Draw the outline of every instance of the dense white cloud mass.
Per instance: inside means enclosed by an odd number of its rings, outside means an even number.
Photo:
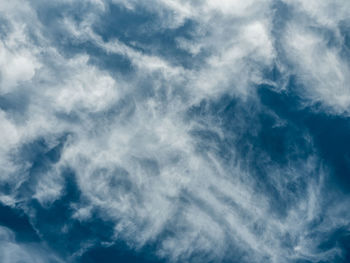
[[[275,93],[295,93],[303,99],[300,108],[311,107],[333,116],[348,116],[350,101],[349,57],[343,55],[349,48],[340,27],[349,24],[350,7],[348,1],[266,1],[250,0],[198,1],[152,0],[147,5],[144,1],[102,0],[78,1],[29,1],[14,0],[0,2],[0,184],[7,186],[0,193],[1,204],[23,209],[33,223],[39,221],[31,206],[34,200],[47,210],[65,194],[66,169],[73,171],[80,197],[68,204],[71,214],[69,219],[87,223],[97,216],[113,223],[113,241],[125,241],[131,249],[139,250],[153,242],[157,242],[156,255],[170,262],[231,262],[293,262],[336,262],[345,252],[338,246],[323,250],[319,247],[333,230],[342,228],[349,231],[349,201],[346,195],[328,189],[330,169],[323,161],[308,128],[296,128],[260,101],[258,92],[267,85]],[[164,44],[133,38],[134,31],[122,37],[115,32],[129,26],[127,21],[120,29],[110,25],[108,36],[97,29],[109,15],[112,6],[118,6],[124,12],[139,14],[141,9],[152,17],[157,23],[144,25],[140,34],[163,34],[175,41]],[[265,142],[249,142],[264,132],[265,126],[259,118],[263,115],[272,121],[270,132],[291,128],[305,144],[290,144],[283,162],[260,149]],[[0,231],[0,262],[51,262],[38,247],[17,243],[13,232],[2,227]],[[87,240],[77,253],[68,258],[73,262],[95,241]],[[237,102],[237,110],[231,113],[225,105],[225,97]],[[180,32],[188,20],[194,24],[189,36]],[[298,86],[287,85],[291,76],[295,77]],[[268,76],[271,71],[279,71],[279,79]],[[181,63],[181,55],[189,57],[189,64]],[[67,222],[61,230],[63,236],[71,224]],[[178,35],[170,36],[175,29]],[[287,133],[284,143],[290,140]],[[113,63],[105,63],[110,57]]]
[[[295,19],[288,23],[284,37],[284,45],[290,59],[296,66],[296,70],[301,82],[305,87],[303,91],[311,102],[320,102],[330,111],[334,113],[344,113],[348,114],[350,104],[349,71],[348,57],[344,56],[343,51],[345,38],[340,31],[341,23],[347,23],[350,11],[350,7],[348,1],[323,1],[320,3],[316,1],[300,1],[295,13]]]

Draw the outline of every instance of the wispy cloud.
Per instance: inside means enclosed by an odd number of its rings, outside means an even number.
[[[341,118],[347,117],[349,105],[348,73],[348,35],[340,29],[347,21],[348,5],[343,1],[328,2],[304,1],[216,1],[192,2],[165,0],[156,0],[146,4],[142,1],[37,1],[29,2],[16,0],[0,4],[0,124],[2,131],[0,142],[0,201],[7,206],[19,208],[26,214],[44,242],[68,261],[79,261],[81,256],[94,245],[111,246],[116,242],[125,242],[130,249],[137,251],[152,245],[156,247],[152,252],[159,258],[171,262],[294,262],[300,260],[313,262],[341,260],[345,253],[341,244],[331,246],[332,235],[339,229],[349,230],[348,198],[331,183],[332,169],[321,154],[311,129],[298,119],[302,115],[319,113]],[[6,263],[33,256],[33,262],[46,262],[50,260],[41,246],[18,243],[10,229],[2,228],[0,257]],[[103,237],[92,227],[97,219],[112,229]],[[52,221],[52,230],[42,224],[42,217]],[[51,244],[52,240],[61,236],[63,241]]]

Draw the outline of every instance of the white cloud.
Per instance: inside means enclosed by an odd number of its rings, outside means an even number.
[[[51,106],[54,110],[69,113],[76,111],[98,112],[107,109],[112,104],[118,101],[118,93],[119,91],[114,79],[107,74],[100,71],[94,67],[88,65],[88,56],[81,56],[65,62],[66,69],[70,71],[62,82],[61,82],[56,86],[46,87],[45,94],[47,99],[52,102]]]
[[[15,234],[9,229],[4,227],[0,227],[0,258],[1,262],[8,263],[15,263],[19,262],[32,263],[63,262],[55,256],[45,248],[38,245],[32,244],[23,244],[15,242]]]
[[[38,51],[35,46],[31,45],[29,39],[26,34],[27,28],[26,24],[21,21],[11,20],[9,27],[11,31],[6,33],[9,35],[4,39],[0,39],[0,86],[1,84],[0,93],[3,94],[12,91],[16,86],[22,82],[28,81],[32,79],[37,69],[40,68],[40,64],[35,55]],[[8,12],[11,14],[11,9],[9,10],[3,6],[0,6],[0,14],[5,14],[5,18],[10,15],[5,13]]]
[[[197,121],[185,120],[187,111],[205,99],[214,101],[223,94],[232,95],[242,100],[255,95],[256,85],[264,82],[263,70],[272,67],[277,55],[272,34],[272,13],[269,1],[209,1],[198,4],[164,0],[149,8],[164,18],[162,28],[176,28],[189,18],[200,25],[193,39],[177,38],[179,48],[190,51],[194,59],[203,52],[207,54],[198,67],[190,68],[174,65],[166,57],[148,53],[115,39],[106,41],[91,28],[104,10],[106,1],[93,1],[99,7],[97,16],[92,11],[78,23],[68,16],[59,21],[66,34],[78,43],[88,42],[109,54],[119,54],[130,60],[134,70],[132,75],[113,74],[89,63],[90,56],[86,53],[67,58],[57,50],[40,30],[41,26],[28,6],[20,10],[32,18],[40,44],[33,44],[25,28],[30,25],[28,21],[15,22],[17,7],[22,1],[14,1],[11,8],[2,3],[0,11],[9,13],[6,19],[13,22],[15,29],[2,39],[0,58],[9,61],[1,63],[3,93],[22,92],[29,96],[27,109],[20,122],[4,111],[0,111],[0,125],[5,130],[0,140],[0,166],[5,168],[0,180],[13,184],[12,193],[0,197],[3,202],[14,206],[19,187],[28,177],[29,163],[18,163],[10,157],[20,153],[21,146],[38,138],[44,138],[50,149],[56,146],[58,137],[65,133],[73,134],[64,147],[61,160],[40,176],[33,197],[48,206],[62,194],[64,180],[60,173],[61,169],[68,166],[75,170],[78,186],[86,203],[71,205],[76,219],[88,221],[95,207],[106,218],[115,221],[115,238],[123,239],[137,248],[155,239],[167,229],[174,232],[163,240],[157,253],[175,260],[185,261],[198,251],[211,254],[214,260],[224,256],[232,246],[248,254],[244,260],[251,262],[287,262],[295,259],[322,260],[340,252],[336,249],[321,255],[317,250],[318,238],[310,238],[307,225],[322,213],[323,172],[311,180],[302,175],[314,173],[319,165],[317,157],[302,161],[290,161],[287,167],[268,165],[266,179],[280,196],[292,201],[285,216],[278,216],[271,211],[269,195],[257,187],[257,180],[251,170],[243,168],[237,155],[238,150],[233,147],[231,164],[226,164],[214,150],[198,151],[199,139],[190,134],[195,129],[206,129],[199,123],[204,122],[222,140],[226,134],[206,117]],[[339,56],[338,50],[329,48],[321,37],[301,24],[290,23],[282,39],[289,60],[296,66],[295,73],[305,85],[307,100],[321,102],[339,112],[346,111],[349,105],[347,66]],[[22,249],[23,257],[30,249],[16,243],[8,236],[2,242],[7,250],[2,254],[6,263],[17,259],[13,253]],[[344,211],[326,212],[327,222],[339,226],[345,224],[335,218]],[[302,192],[291,193],[287,187],[302,184],[308,185]],[[131,11],[139,2],[113,1],[126,4]],[[330,231],[325,222],[316,229],[322,233]],[[281,244],[290,237],[289,245]],[[236,134],[229,137],[234,142]],[[219,148],[214,141],[213,148]],[[172,13],[167,19],[167,11]],[[146,94],[146,88],[152,96]]]
[[[307,1],[299,0],[295,1],[287,0],[282,1],[286,3],[293,6],[297,10],[306,14],[312,18],[315,22],[327,27],[336,27],[340,21],[344,20],[349,18],[350,12],[350,4],[348,1],[340,0],[329,0],[321,1],[313,0]]]
[[[289,58],[295,64],[295,72],[297,77],[304,87],[303,92],[308,100],[314,103],[320,102],[332,112],[339,114],[345,112],[349,113],[350,101],[349,75],[348,73],[350,69],[347,63],[340,57],[340,51],[338,47],[328,47],[327,40],[315,32],[300,25],[292,23],[288,26],[284,41],[287,54]]]

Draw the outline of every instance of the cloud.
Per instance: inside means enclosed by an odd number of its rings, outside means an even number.
[[[301,17],[299,20],[294,19],[287,24],[284,37],[284,47],[288,58],[294,65],[294,73],[304,89],[301,91],[306,100],[314,104],[321,103],[330,113],[337,114],[347,113],[349,109],[349,100],[348,77],[349,65],[342,55],[342,50],[344,45],[343,38],[339,31],[339,22],[343,19],[340,12],[338,17],[333,18],[334,24],[328,25],[324,20],[328,20],[322,16],[322,12],[316,9],[313,14],[321,16],[320,21],[310,15],[307,19],[303,19],[301,13],[294,14],[296,18]],[[327,27],[321,27],[326,23]]]
[[[286,92],[302,98],[303,106],[321,103],[326,114],[340,115],[348,111],[347,63],[340,53],[342,43],[340,35],[333,46],[327,42],[326,30],[336,31],[337,23],[346,18],[346,13],[338,15],[326,13],[327,5],[301,1],[299,7],[285,0],[286,7],[291,13],[282,30],[276,30],[274,1],[206,1],[202,3],[165,0],[146,5],[141,1],[89,1],[79,10],[75,1],[57,1],[26,4],[19,0],[0,5],[0,11],[9,26],[6,32],[1,34],[0,64],[1,78],[0,123],[4,131],[0,140],[1,202],[22,209],[49,246],[69,254],[67,260],[74,261],[94,244],[108,246],[121,241],[135,251],[154,244],[156,256],[171,262],[203,262],[231,260],[241,262],[292,262],[296,260],[330,261],[343,257],[341,245],[320,249],[320,244],[338,228],[348,228],[347,198],[328,188],[329,169],[318,152],[311,130],[282,113],[284,109],[292,108],[292,103],[285,103],[279,110],[275,102],[262,104],[261,92],[268,87],[277,97]],[[40,247],[16,243],[11,231],[3,228],[3,262],[13,262],[31,255],[39,262],[47,262]],[[112,230],[105,242],[91,229],[96,219],[111,223]],[[280,82],[295,76],[299,84],[296,91],[291,85],[280,86]],[[49,244],[58,232],[69,244]],[[51,228],[40,226],[43,215],[53,221]],[[133,17],[132,31],[128,30],[128,15]],[[276,78],[267,76],[273,71],[279,71]],[[339,0],[333,7],[339,9],[342,4]],[[67,180],[74,186],[70,193]],[[313,21],[312,27],[304,21]]]
[[[43,262],[50,262],[54,263],[62,262],[56,257],[45,249],[35,244],[20,244],[15,241],[15,235],[12,231],[4,227],[0,227],[0,242],[1,246],[0,251],[0,258],[2,262],[10,263],[15,262],[38,263]]]
[[[314,0],[310,1],[293,1],[287,0],[282,2],[287,3],[295,8],[299,14],[299,12],[304,13],[308,16],[315,22],[320,24],[326,27],[337,27],[339,22],[348,18],[349,12],[349,3],[341,0],[331,1],[324,1],[320,3]]]

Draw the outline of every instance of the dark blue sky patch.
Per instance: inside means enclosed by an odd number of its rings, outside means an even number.
[[[40,175],[44,174],[49,172],[52,166],[59,161],[62,151],[68,135],[62,135],[58,140],[56,145],[50,147],[47,143],[44,138],[40,138],[30,143],[24,145],[15,155],[13,159],[15,163],[25,163],[29,164],[29,169],[22,172],[27,174],[28,178],[16,191],[18,196],[21,200],[29,201],[35,192],[35,187],[40,179]]]
[[[278,112],[272,111],[268,104],[266,108],[263,107],[262,112],[258,114],[258,118],[260,126],[258,134],[256,137],[257,140],[255,144],[259,151],[267,153],[272,162],[283,165],[285,165],[290,161],[295,161],[306,158],[313,153],[312,151],[312,147],[307,140],[306,136],[307,134],[305,128],[302,126],[298,126],[286,119],[280,116]],[[286,108],[286,105],[282,106]]]
[[[157,13],[151,13],[146,10],[140,10],[139,8],[133,9],[129,9],[121,5],[110,3],[107,8],[107,10],[103,17],[101,17],[100,23],[95,25],[94,29],[106,42],[116,38],[123,42],[128,43],[127,41],[133,41],[138,40],[143,37],[147,34],[151,33],[154,29],[155,24],[158,19]]]
[[[16,240],[19,242],[39,242],[40,238],[31,224],[29,219],[27,215],[20,209],[14,208],[0,204],[0,225],[4,226],[10,229],[15,232],[16,236]]]
[[[18,160],[19,161],[32,163],[33,168],[38,167],[43,167],[47,162],[52,163],[57,163],[59,160],[65,143],[68,137],[68,133],[61,135],[52,135],[56,142],[54,145],[49,145],[48,140],[42,137],[37,139],[22,146],[18,153],[16,153]]]
[[[130,60],[126,57],[119,54],[112,53],[108,53],[102,49],[91,46],[90,48],[85,49],[85,51],[90,55],[89,62],[94,65],[95,65],[101,69],[107,70],[108,71],[118,76],[120,74],[128,74],[132,73],[134,69],[132,64]],[[78,47],[79,49],[84,50],[84,49],[83,47],[79,46]]]
[[[30,3],[35,9],[38,18],[43,24],[51,29],[55,29],[57,26],[59,21],[62,21],[63,18],[70,18],[77,22],[81,22],[85,18],[86,14],[93,11],[94,5],[89,2],[70,2],[72,3],[64,2],[52,1],[48,2],[44,0],[37,0],[39,1],[34,1]]]
[[[189,112],[190,119],[197,119],[202,125],[209,120],[215,121],[214,126],[219,126],[223,129],[225,137],[221,147],[230,146],[230,145],[238,147],[243,159],[248,156],[243,155],[250,153],[249,149],[257,153],[266,154],[270,157],[270,161],[277,164],[284,165],[288,160],[300,157],[300,150],[308,154],[307,147],[306,142],[303,137],[303,131],[287,121],[288,120],[281,119],[271,111],[269,107],[256,107],[255,101],[245,102],[241,101],[226,95],[216,102],[208,102],[204,101],[197,107],[193,107]],[[213,140],[219,143],[219,136],[211,131],[200,130],[202,131],[193,131],[194,135],[204,140],[203,145],[209,146],[208,141]],[[228,152],[228,149],[224,149],[223,152]],[[214,124],[210,123],[208,128]]]
[[[348,146],[350,143],[350,121],[348,118],[338,117],[332,117],[321,113],[317,115],[312,115],[305,121],[312,133],[316,143],[319,148],[322,157],[325,162],[330,165],[333,172],[332,178],[337,183],[340,188],[347,192],[350,192],[350,150]]]
[[[333,171],[330,180],[336,183],[340,188],[347,192],[350,191],[350,151],[348,146],[350,142],[350,118],[339,116],[332,116],[322,112],[313,110],[313,108],[302,108],[302,101],[295,93],[291,92],[285,93],[286,92],[279,93],[275,92],[271,89],[265,88],[259,89],[259,91],[262,102],[267,106],[272,109],[280,116],[296,126],[305,129],[310,133],[317,148],[321,155],[322,161],[329,166],[332,171]],[[296,85],[293,81],[290,85]],[[305,147],[300,148],[305,150]],[[292,88],[288,90],[294,90]]]
[[[216,101],[202,101],[199,105],[192,108],[188,113],[189,120],[197,120],[203,126],[208,125],[208,129],[202,128],[191,132],[196,139],[198,152],[204,155],[209,152],[218,156],[220,161],[229,165],[238,161],[255,177],[256,191],[264,193],[269,197],[271,209],[280,216],[286,216],[288,212],[296,202],[298,196],[303,195],[308,177],[317,175],[307,174],[303,177],[286,185],[286,192],[282,194],[269,179],[270,170],[272,166],[287,169],[291,162],[302,163],[313,154],[312,145],[308,142],[306,136],[307,130],[303,125],[299,126],[287,119],[278,111],[288,111],[288,104],[279,101],[279,95],[268,88],[260,87],[259,93],[265,104],[258,108],[255,100],[243,102],[227,95]],[[223,129],[224,139],[209,128],[213,126]],[[233,156],[231,149],[237,149]],[[296,106],[291,103],[291,107]],[[290,176],[286,174],[280,176]]]
[[[142,9],[136,8],[132,10],[126,8],[120,5],[110,3],[105,13],[101,13],[99,22],[93,25],[93,29],[105,41],[116,39],[127,45],[132,47],[141,52],[150,55],[157,55],[163,57],[171,63],[187,67],[195,67],[205,57],[205,53],[194,56],[186,51],[178,47],[176,39],[180,37],[189,40],[194,40],[194,34],[196,23],[190,20],[185,21],[184,24],[176,28],[161,28],[162,18],[158,14],[147,9]],[[90,63],[98,66],[103,69],[108,70],[116,74],[124,74],[133,72],[133,68],[129,59],[119,54],[108,53],[104,50],[93,43],[89,40],[81,41],[70,35],[63,24],[63,19],[68,17],[78,24],[83,20],[83,14],[92,12],[91,6],[87,4],[74,8],[68,5],[54,3],[47,5],[39,6],[37,9],[38,16],[46,31],[45,31],[52,43],[61,53],[67,57],[71,57],[77,54],[86,53],[90,55]]]
[[[332,262],[341,263],[345,263],[350,262],[350,232],[344,227],[345,228],[340,228],[332,231],[318,247],[318,248],[321,252],[330,250],[334,248],[340,248],[343,252],[344,253],[340,255],[335,258]]]
[[[124,242],[118,242],[112,246],[108,247],[95,247],[91,249],[84,253],[78,263],[98,263],[102,262],[107,263],[158,263],[167,262],[160,259],[155,256],[153,248],[145,246],[142,250],[135,251],[128,247]]]
[[[91,216],[87,221],[82,221],[72,218],[74,211],[73,205],[76,204],[84,205],[86,202],[82,197],[77,185],[74,172],[68,168],[61,172],[65,178],[65,184],[62,196],[48,207],[43,207],[34,199],[30,204],[31,209],[35,216],[33,223],[43,239],[56,251],[60,253],[64,257],[69,257],[83,247],[91,243],[98,244],[101,242],[110,242],[113,235],[113,229],[114,223],[103,220],[100,218],[97,212],[92,212]]]
[[[131,74],[134,69],[129,58],[120,54],[112,53],[108,52],[102,48],[98,46],[90,40],[81,41],[77,41],[71,36],[63,31],[64,37],[60,38],[56,35],[56,39],[53,39],[53,44],[60,50],[61,54],[68,58],[74,57],[76,55],[85,54],[89,54],[89,63],[96,66],[101,69],[109,71],[112,75],[116,76],[126,74]]]
[[[35,10],[38,18],[41,23],[43,32],[47,38],[54,46],[59,47],[69,40],[73,41],[67,31],[63,23],[65,18],[69,18],[78,23],[82,21],[87,14],[93,11],[90,3],[86,2],[67,3],[54,1],[47,2],[47,1],[40,0],[31,2],[31,5],[35,7]]]
[[[125,56],[118,54],[108,53],[100,47],[99,47],[89,39],[81,40],[70,34],[64,24],[64,19],[68,18],[75,23],[79,24],[84,19],[86,15],[94,11],[94,7],[87,3],[79,3],[71,5],[54,2],[50,2],[49,4],[35,4],[39,20],[42,24],[45,33],[53,46],[57,48],[64,57],[70,58],[80,54],[88,54],[90,63],[97,66],[102,69],[107,70],[116,75],[130,73],[133,69],[130,60]],[[101,19],[105,19],[104,15]]]
[[[172,63],[186,67],[192,67],[196,63],[196,58],[184,50],[179,48],[176,42],[177,37],[195,41],[194,34],[196,23],[191,20],[186,20],[183,25],[175,28],[162,28],[162,21],[163,17],[159,17],[157,13],[150,11],[145,8],[141,10],[139,6],[131,10],[119,5],[109,3],[108,10],[101,18],[100,22],[94,26],[95,32],[101,36],[105,41],[109,41],[115,38],[124,43],[135,48],[143,53],[151,55],[160,55]]]

